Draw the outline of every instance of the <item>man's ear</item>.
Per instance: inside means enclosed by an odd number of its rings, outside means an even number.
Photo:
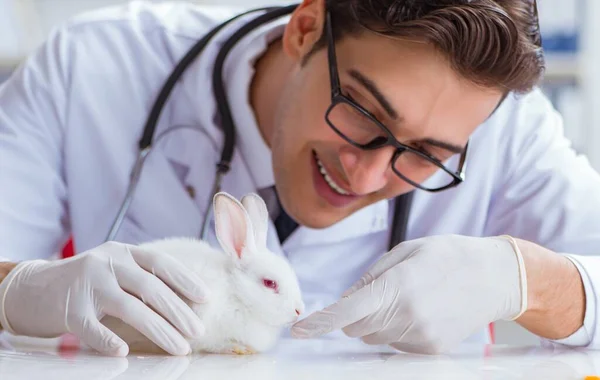
[[[292,14],[289,22],[285,29],[282,40],[284,52],[295,61],[301,61],[312,49],[315,44],[321,37],[324,30],[325,22],[326,0],[303,0]]]

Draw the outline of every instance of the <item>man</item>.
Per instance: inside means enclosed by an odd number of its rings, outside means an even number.
[[[561,119],[536,87],[544,71],[534,4],[526,0],[414,1],[304,0],[291,15],[254,30],[234,47],[225,64],[226,92],[238,134],[235,156],[222,188],[236,196],[255,190],[270,202],[274,226],[269,233],[269,248],[286,255],[298,273],[309,315],[293,327],[294,337],[311,337],[340,330],[369,344],[387,344],[408,352],[432,353],[446,351],[467,338],[484,342],[487,323],[502,319],[513,320],[547,341],[577,347],[596,345],[596,290],[600,263],[592,255],[600,252],[600,196],[600,178],[584,158],[577,157],[562,134]],[[214,60],[224,40],[257,15],[249,15],[228,25],[212,42],[181,79],[162,114],[157,134],[176,126],[196,126],[200,130],[169,133],[148,157],[134,198],[116,242],[102,244],[126,191],[139,139],[151,105],[174,66],[196,41],[227,17],[189,5],[153,5],[135,3],[83,16],[58,29],[0,90],[0,180],[2,187],[0,210],[2,253],[9,262],[0,266],[0,325],[16,334],[48,337],[72,331],[94,348],[109,355],[126,355],[128,346],[98,321],[105,315],[118,316],[172,354],[187,354],[189,346],[184,338],[201,338],[204,328],[174,292],[197,302],[210,302],[210,287],[167,256],[140,251],[132,244],[172,235],[198,236],[223,138],[220,116],[211,89]],[[413,193],[405,241],[388,252],[393,206],[408,193]],[[66,261],[45,261],[72,233],[79,255]]]

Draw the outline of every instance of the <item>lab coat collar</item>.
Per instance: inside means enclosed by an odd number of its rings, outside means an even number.
[[[236,150],[242,157],[250,172],[257,190],[275,185],[271,151],[263,139],[249,99],[250,84],[254,74],[254,65],[258,57],[264,52],[271,41],[282,35],[285,26],[289,20],[289,16],[275,20],[253,31],[240,40],[230,52],[224,64],[223,73],[226,93],[236,128]],[[194,120],[220,150],[224,142],[221,122],[212,88],[212,78],[215,58],[225,40],[244,24],[258,15],[251,14],[233,22],[214,38],[207,46],[204,52],[183,76],[182,87],[187,99],[194,105]],[[187,173],[182,179],[186,181],[196,174],[196,170],[185,170],[194,162],[181,153],[186,140],[170,141],[168,147],[165,143],[165,155],[180,168],[181,173]]]
[[[250,92],[252,80],[255,74],[255,65],[257,60],[266,50],[271,42],[283,34],[285,26],[289,20],[289,17],[285,17],[268,24],[250,34],[234,48],[225,64],[225,72],[229,73],[227,83],[227,94],[231,107],[236,110],[232,115],[237,128],[238,142],[238,148],[248,168],[257,189],[264,189],[275,185],[271,150],[263,138],[250,101]]]

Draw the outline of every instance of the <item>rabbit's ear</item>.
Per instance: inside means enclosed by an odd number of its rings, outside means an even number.
[[[267,233],[269,217],[268,211],[265,203],[261,197],[254,193],[249,193],[242,198],[241,203],[245,208],[250,218],[254,235],[255,242],[258,247],[266,247],[267,243]]]
[[[216,236],[220,244],[226,253],[238,258],[242,258],[242,254],[251,251],[254,246],[254,241],[252,228],[249,216],[242,205],[237,200],[227,193],[220,192],[215,195],[213,200],[215,219]],[[247,246],[250,250],[244,250]]]

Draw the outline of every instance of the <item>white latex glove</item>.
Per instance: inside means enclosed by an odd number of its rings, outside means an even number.
[[[17,265],[0,284],[0,323],[10,334],[44,338],[50,338],[71,332],[92,348],[108,355],[123,356],[128,355],[128,346],[115,334],[99,322],[105,315],[115,316],[135,328],[167,352],[174,355],[186,355],[192,350],[183,335],[198,339],[204,334],[204,327],[199,318],[175,292],[195,302],[203,302],[207,293],[206,285],[195,274],[170,256],[144,251],[134,246],[111,242],[65,260],[51,261],[26,261]]]
[[[298,338],[311,338],[342,328],[349,337],[360,337],[367,344],[388,344],[401,351],[425,354],[436,354],[452,349],[469,336],[497,319],[517,319],[527,308],[526,274],[521,254],[513,239],[509,237],[476,238],[453,235],[446,235],[419,239],[402,243],[385,255],[336,303],[296,323],[292,330],[292,335]]]

